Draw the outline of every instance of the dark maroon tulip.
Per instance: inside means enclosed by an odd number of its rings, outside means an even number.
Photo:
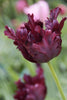
[[[44,31],[43,27],[43,23],[40,21],[39,20],[35,21],[34,22],[33,15],[29,15],[28,13],[28,17],[29,21],[27,23],[26,22],[24,27],[20,27],[16,32],[15,34],[14,30],[7,26],[5,27],[6,29],[4,33],[10,38],[14,40],[14,44],[18,46],[17,47],[22,53],[24,57],[28,60],[32,62],[38,63],[42,63],[47,62],[53,58],[59,55],[61,51],[61,42],[62,44],[61,35],[61,31],[63,27],[64,23],[64,22],[67,18],[67,17],[63,18],[60,23],[57,21],[57,17],[61,10],[60,8],[56,8],[53,10],[51,10],[50,14],[50,18],[47,18],[47,20],[45,22],[46,29]]]
[[[24,75],[24,83],[20,80],[19,79],[16,83],[18,90],[17,90],[15,95],[14,98],[16,100],[44,100],[46,96],[47,90],[45,83],[45,81],[43,73],[43,69],[39,67],[38,67],[37,71],[37,75],[34,77],[32,77],[28,75]]]

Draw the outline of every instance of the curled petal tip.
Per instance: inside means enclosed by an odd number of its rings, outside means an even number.
[[[51,20],[52,19],[56,19],[58,15],[61,11],[61,8],[57,7],[55,9],[51,10],[50,15]]]
[[[7,37],[14,40],[15,38],[15,31],[6,25],[5,27],[6,31],[5,29],[4,34],[7,36],[9,36]]]
[[[67,17],[64,17],[61,21],[59,25],[59,30],[61,31],[64,25],[64,23],[67,19]]]

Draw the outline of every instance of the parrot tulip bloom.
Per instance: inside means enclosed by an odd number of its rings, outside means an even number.
[[[38,20],[36,21],[34,21],[33,16],[34,15],[29,15],[28,13],[28,17],[29,21],[28,22],[24,24],[24,27],[20,27],[16,32],[16,34],[14,30],[7,26],[5,27],[6,29],[4,33],[9,37],[7,38],[10,38],[14,40],[14,44],[18,46],[17,47],[22,53],[24,57],[28,60],[32,62],[38,63],[42,63],[47,62],[53,58],[59,55],[61,51],[61,47],[62,49],[61,44],[62,43],[61,36],[61,31],[63,27],[64,23],[64,22],[67,18],[67,17],[63,18],[60,23],[57,21],[57,17],[58,15],[61,11],[61,9],[60,8],[56,8],[53,10],[51,10],[50,14],[50,18],[49,18],[45,21],[45,25],[46,29],[44,31],[43,27],[43,23],[42,22]]]
[[[28,75],[24,75],[24,83],[20,80],[16,82],[16,83],[18,90],[17,90],[15,95],[14,98],[16,100],[44,100],[45,96],[46,98],[47,89],[45,83],[45,81],[43,73],[43,69],[39,67],[37,70],[37,75],[34,77],[32,77]]]

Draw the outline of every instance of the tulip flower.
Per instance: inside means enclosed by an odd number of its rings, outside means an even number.
[[[17,90],[15,96],[14,94],[14,99],[17,100],[44,100],[46,96],[47,90],[45,83],[45,81],[43,73],[43,69],[39,67],[37,70],[37,75],[33,77],[29,76],[31,75],[26,75],[25,73],[24,78],[24,83],[20,80],[19,79],[16,83],[18,89]]]
[[[56,8],[53,10],[51,10],[50,14],[50,18],[49,18],[45,21],[45,25],[46,29],[44,31],[43,27],[43,23],[40,21],[39,20],[35,21],[34,20],[33,15],[28,14],[28,19],[29,21],[23,25],[25,26],[23,27],[19,27],[21,28],[17,29],[16,34],[14,30],[7,26],[4,28],[6,28],[5,32],[4,32],[6,36],[9,36],[7,37],[14,40],[14,43],[21,52],[26,59],[32,62],[38,63],[42,63],[47,62],[60,54],[62,46],[61,47],[62,43],[61,34],[62,27],[63,29],[64,22],[67,18],[67,17],[64,17],[60,22],[60,24],[57,20],[57,17],[61,10],[60,8]]]

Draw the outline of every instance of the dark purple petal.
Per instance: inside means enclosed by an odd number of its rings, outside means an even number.
[[[21,89],[25,87],[24,83],[21,82],[21,80],[19,80],[15,83],[17,86],[17,88]]]
[[[50,20],[54,21],[52,20],[57,19],[57,17],[61,11],[62,10],[58,7],[56,8],[52,10],[51,9],[50,16]]]
[[[41,27],[42,29],[43,27],[43,23],[41,21],[37,20],[35,23],[35,25],[37,25]]]
[[[28,23],[31,30],[33,30],[33,26],[34,28],[35,26],[33,18],[33,14],[30,16],[28,13],[28,18],[29,22]]]
[[[32,62],[36,62],[28,52],[26,48],[22,45],[20,44],[16,44],[19,46],[17,48],[20,50],[25,59],[26,59]]]
[[[58,7],[53,10],[51,10],[50,14],[50,18],[48,18],[45,22],[46,29],[51,29],[53,31],[57,31],[59,27],[59,22],[58,24],[57,18],[59,14],[61,11],[62,10]]]
[[[5,26],[6,30],[4,32],[6,36],[9,36],[7,37],[14,40],[16,35],[15,36],[15,31],[9,27],[7,26]]]
[[[61,21],[59,25],[59,30],[61,31],[64,25],[64,23],[67,18],[67,17],[64,17]]]
[[[24,77],[24,81],[28,84],[32,84],[33,82],[32,81],[32,77],[30,75],[26,75],[25,73]]]

